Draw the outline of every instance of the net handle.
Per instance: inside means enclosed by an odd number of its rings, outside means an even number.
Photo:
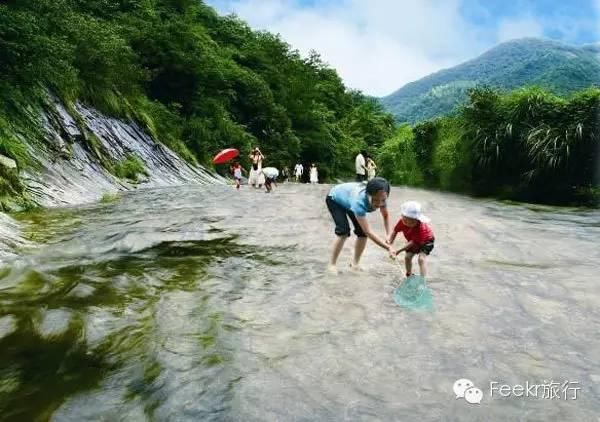
[[[403,273],[404,271],[404,267],[396,255],[395,257],[391,258],[402,270]],[[425,285],[427,285],[426,280],[422,277]],[[405,278],[406,280],[406,277]]]

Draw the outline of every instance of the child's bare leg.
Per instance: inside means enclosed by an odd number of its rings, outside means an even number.
[[[412,260],[414,256],[414,253],[410,252],[406,252],[405,257],[406,274],[412,274]]]
[[[426,276],[426,259],[427,255],[423,252],[420,252],[418,258],[418,262],[420,270],[420,273],[421,277],[425,278]]]

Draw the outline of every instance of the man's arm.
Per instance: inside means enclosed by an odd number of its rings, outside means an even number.
[[[383,207],[379,209],[384,221],[384,225],[386,236],[387,237],[389,237],[390,233],[389,220],[389,213],[386,207]]]
[[[397,232],[394,230],[389,236],[387,240],[387,242],[389,245],[393,245],[394,242],[397,235]]]
[[[367,237],[384,249],[388,250],[390,254],[396,253],[393,250],[391,245],[386,244],[385,240],[380,238],[379,236],[372,231],[366,217],[367,216],[363,217],[355,216],[361,228]]]

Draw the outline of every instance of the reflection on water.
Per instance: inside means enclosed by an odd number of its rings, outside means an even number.
[[[562,420],[595,420],[600,411],[600,339],[600,290],[596,287],[600,260],[600,212],[531,207],[402,188],[393,188],[390,207],[395,219],[400,202],[410,199],[421,201],[433,219],[437,242],[430,260],[429,286],[436,305],[432,312],[411,312],[394,304],[393,293],[400,280],[401,270],[371,244],[365,254],[365,275],[344,269],[337,278],[324,272],[333,230],[324,202],[328,186],[279,185],[273,194],[246,189],[239,192],[227,187],[185,187],[134,192],[115,203],[31,213],[17,216],[25,228],[25,237],[38,246],[21,246],[20,257],[4,263],[0,271],[0,413],[5,420],[250,421],[279,420],[542,420],[559,414]],[[581,391],[576,401],[489,398],[489,381],[514,384],[550,380],[580,382]],[[457,378],[469,378],[485,392],[481,405],[471,405],[454,398],[452,386]],[[351,241],[342,255],[341,266],[349,264]],[[383,229],[376,216],[369,216],[377,230]]]

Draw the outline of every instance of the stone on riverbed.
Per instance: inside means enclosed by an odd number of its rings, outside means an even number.
[[[44,314],[42,322],[39,328],[40,334],[44,337],[50,337],[59,335],[65,332],[68,328],[71,316],[71,312],[61,309],[54,309],[48,311]]]
[[[92,286],[85,284],[81,283],[83,284],[79,284],[69,292],[68,296],[70,297],[83,298],[90,296],[94,293],[96,289]]]

